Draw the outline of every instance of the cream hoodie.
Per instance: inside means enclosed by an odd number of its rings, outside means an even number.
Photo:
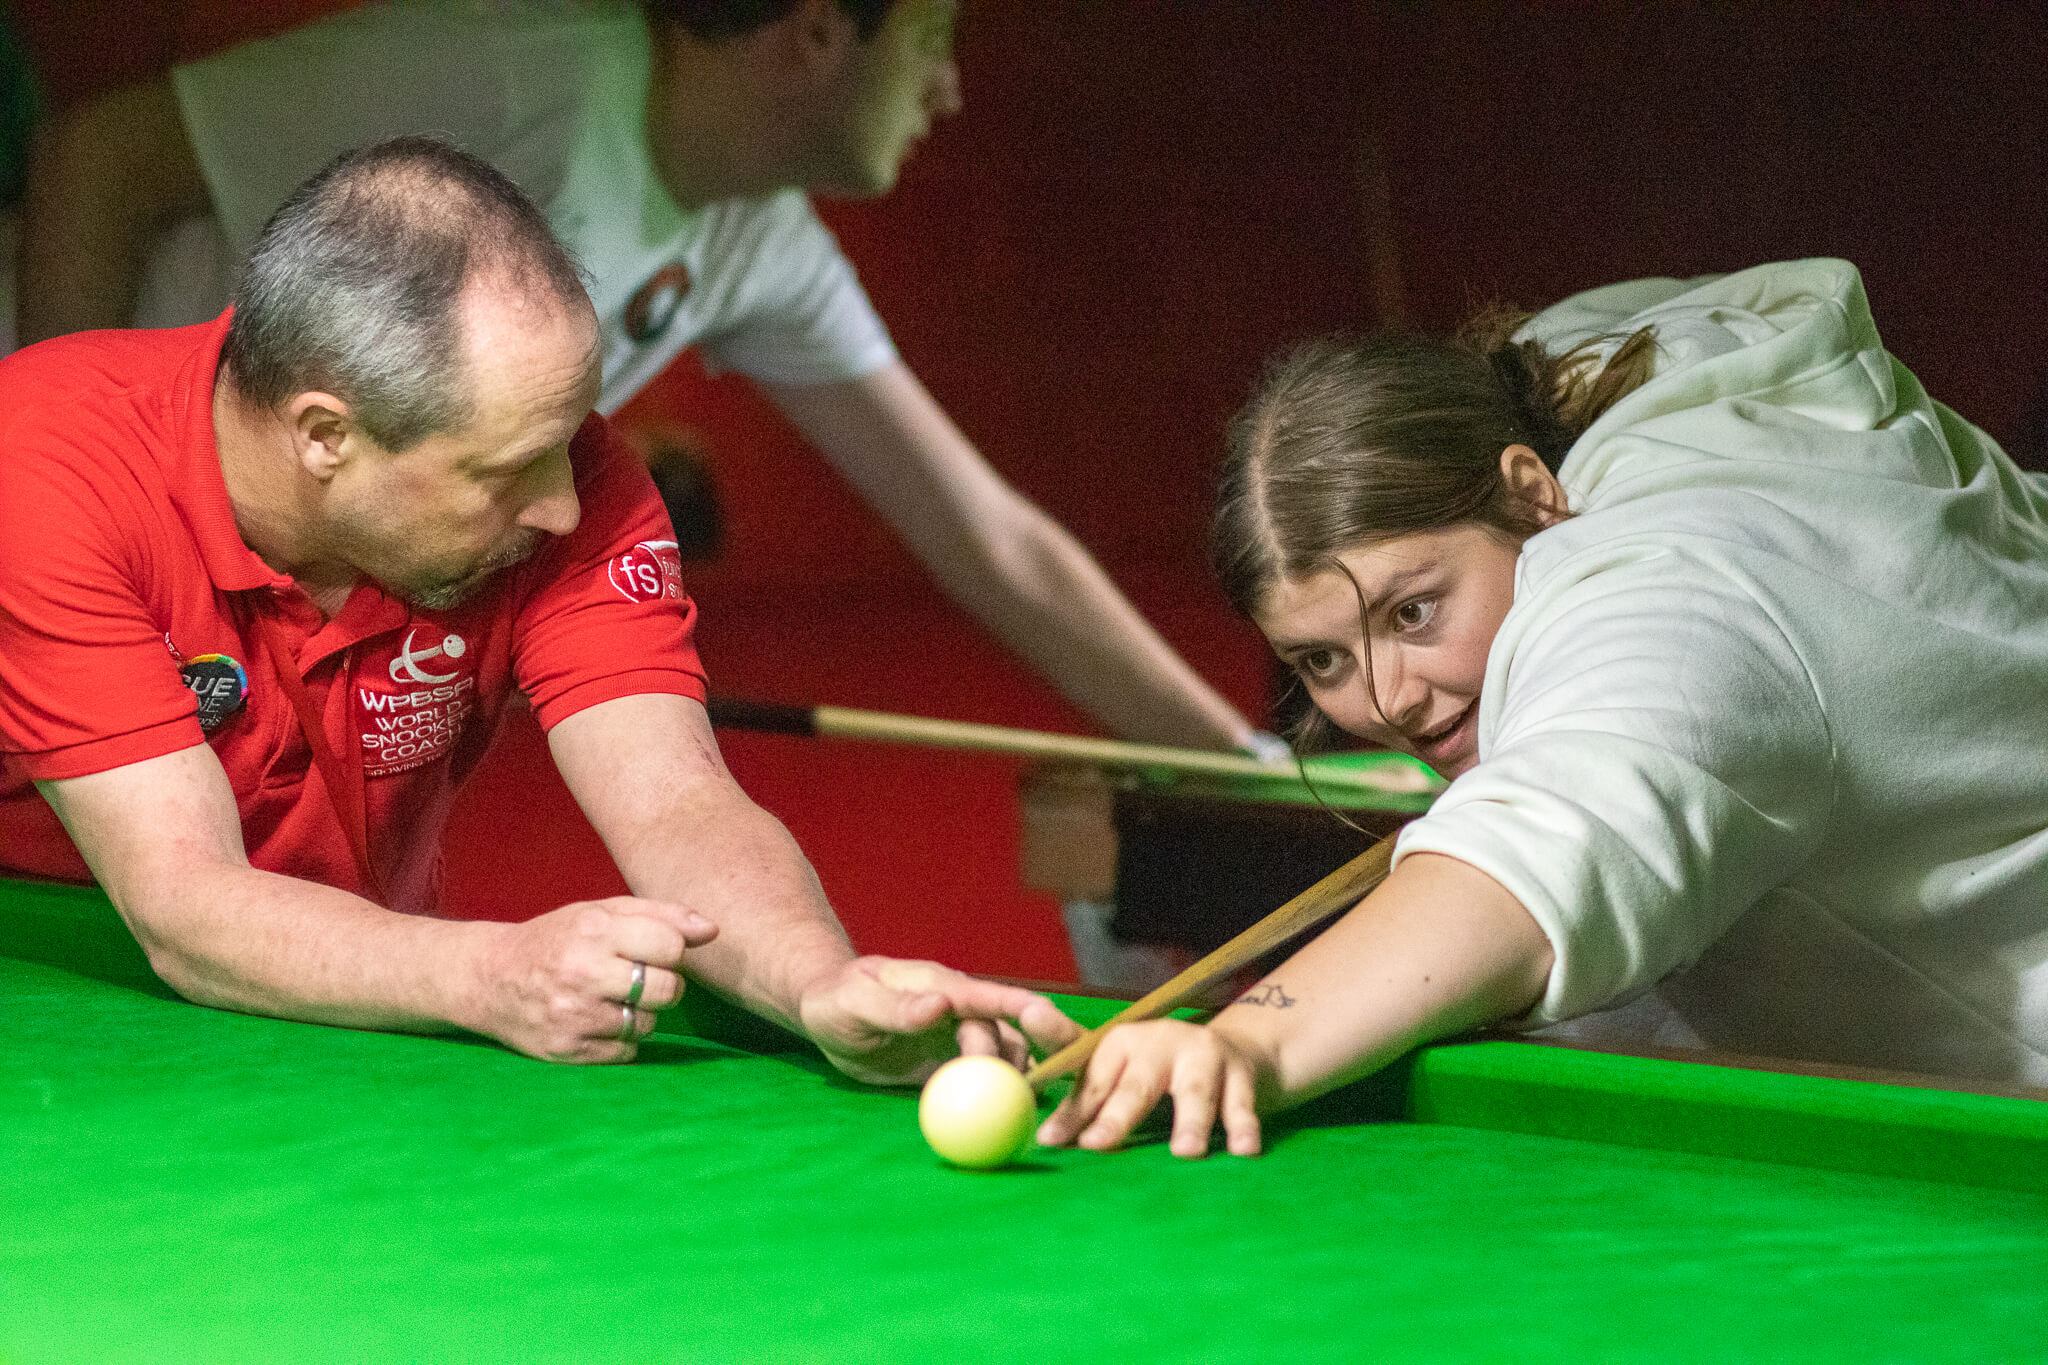
[[[1529,540],[1517,566],[1516,599],[1491,649],[1479,715],[1479,762],[1402,834],[1398,855],[1435,850],[1483,869],[1518,897],[1552,940],[1558,960],[1531,1028],[1643,999],[1628,1010],[1579,1022],[1582,1037],[1713,1046],[1772,1055],[2048,1085],[2048,480],[2019,471],[1987,436],[1939,404],[1882,348],[1855,268],[1815,259],[1698,281],[1645,280],[1580,294],[1537,317],[1524,331],[1552,348],[1653,325],[1660,347],[1655,377],[1610,410],[1571,450],[1560,471],[1575,517]]]

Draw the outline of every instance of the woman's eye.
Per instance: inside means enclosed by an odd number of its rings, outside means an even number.
[[[1339,656],[1335,650],[1313,650],[1296,657],[1295,670],[1305,679],[1312,682],[1321,680],[1329,675],[1337,666]]]
[[[1394,615],[1397,624],[1407,630],[1419,629],[1429,623],[1433,618],[1436,608],[1435,602],[1430,599],[1415,599],[1404,603],[1395,610]]]

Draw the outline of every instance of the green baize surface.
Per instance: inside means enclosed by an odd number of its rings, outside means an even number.
[[[921,1143],[913,1093],[855,1087],[792,1041],[700,1001],[664,1022],[726,1037],[658,1034],[633,1067],[548,1066],[480,1041],[366,1033],[236,1015],[182,1003],[154,980],[96,892],[0,885],[0,1236],[0,1361],[1023,1361],[2048,1359],[2048,1193],[2018,1163],[2043,1160],[2046,1105],[1487,1043],[1441,1047],[1270,1128],[1265,1157],[1180,1162],[1156,1138],[1120,1155],[1041,1150],[994,1174],[950,1170]],[[1842,1159],[1922,1171],[1952,1147],[1957,1169],[1936,1180],[1791,1164]],[[1632,1146],[1500,1127],[1617,1133]],[[1102,1018],[1113,1003],[1062,999],[1082,1019]],[[1758,1160],[1671,1149],[1671,1143],[1748,1151]]]

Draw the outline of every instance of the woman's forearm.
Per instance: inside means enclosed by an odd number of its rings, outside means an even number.
[[[1378,890],[1221,1013],[1211,1027],[1256,1061],[1260,1111],[1286,1108],[1377,1069],[1418,1044],[1524,1013],[1542,995],[1554,959],[1550,941],[1521,904],[1490,876],[1459,860],[1435,854],[1407,856]]]

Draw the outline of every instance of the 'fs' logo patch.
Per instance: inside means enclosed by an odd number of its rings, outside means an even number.
[[[641,541],[607,563],[606,572],[612,587],[629,602],[645,602],[682,598],[682,570],[678,544],[674,540]]]

